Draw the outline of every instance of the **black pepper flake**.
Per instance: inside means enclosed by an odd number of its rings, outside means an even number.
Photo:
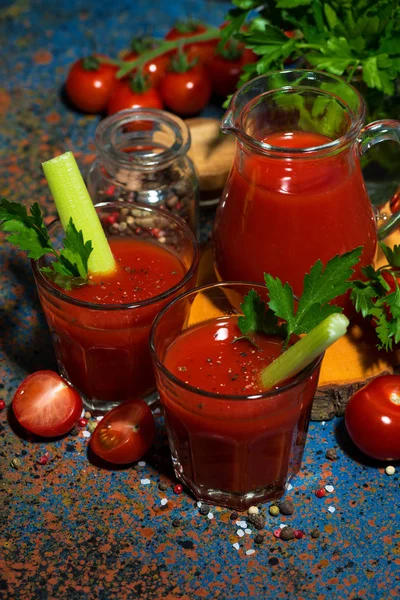
[[[161,481],[158,485],[158,489],[161,491],[165,491],[167,490],[169,486],[167,482]]]
[[[281,514],[286,515],[292,515],[294,512],[294,507],[292,499],[288,498],[279,503],[279,509]]]
[[[310,535],[311,535],[312,538],[316,539],[320,537],[321,533],[319,529],[316,528],[312,530]]]
[[[257,544],[262,544],[264,540],[264,536],[261,534],[257,534],[254,539],[254,542]]]
[[[178,366],[178,371],[181,372],[185,372],[187,371],[187,367],[183,366]]]
[[[288,541],[295,538],[294,530],[292,527],[288,526],[285,527],[281,529],[280,539],[285,540],[283,541]]]
[[[331,448],[327,450],[325,454],[325,457],[330,460],[333,461],[337,460],[338,456],[337,457],[337,452],[335,448]]]
[[[174,518],[172,522],[172,526],[175,528],[177,528],[181,526],[181,520],[178,518]]]
[[[206,504],[202,504],[199,509],[199,513],[202,515],[207,515],[209,512],[209,506]]]
[[[239,516],[238,512],[234,511],[230,514],[230,519],[233,520],[237,520]]]
[[[251,514],[246,517],[247,521],[253,525],[256,529],[260,530],[264,528],[266,523],[265,518],[264,516],[258,513],[259,514]]]

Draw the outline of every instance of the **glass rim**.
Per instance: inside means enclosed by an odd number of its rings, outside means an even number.
[[[219,401],[250,401],[266,399],[287,391],[296,386],[312,374],[322,361],[324,353],[322,353],[287,383],[281,386],[256,394],[239,395],[219,394],[207,391],[190,385],[181,380],[168,370],[158,356],[155,345],[156,330],[160,322],[168,312],[179,302],[192,295],[197,294],[211,288],[219,288],[236,286],[257,287],[265,290],[265,286],[258,282],[234,281],[222,281],[196,287],[183,293],[172,300],[160,311],[153,322],[150,333],[149,340],[150,353],[156,366],[168,380],[187,391],[200,396],[213,399]]]
[[[363,97],[355,87],[341,77],[318,70],[304,69],[289,69],[281,71],[272,71],[254,78],[245,83],[232,97],[229,107],[222,121],[222,131],[224,131],[224,121],[227,115],[234,113],[237,109],[237,104],[241,95],[258,81],[276,75],[288,76],[295,74],[304,75],[308,73],[319,76],[325,79],[334,81],[350,88],[358,100],[358,107],[356,114],[344,99],[332,93],[310,85],[303,86],[288,82],[287,86],[264,91],[248,102],[253,103],[261,96],[266,96],[281,91],[294,94],[296,90],[302,91],[312,90],[338,100],[340,104],[346,108],[351,117],[351,124],[346,132],[330,142],[316,146],[305,148],[290,148],[271,145],[255,139],[243,131],[242,122],[242,109],[240,113],[239,119],[233,118],[239,122],[239,126],[226,127],[224,132],[228,133],[234,131],[243,142],[261,154],[271,155],[280,158],[291,158],[295,159],[313,156],[323,156],[334,154],[337,150],[342,149],[351,144],[361,129],[365,119],[366,109]]]
[[[171,162],[181,155],[186,154],[190,146],[190,132],[188,126],[181,118],[166,111],[160,109],[136,107],[120,111],[102,120],[97,127],[95,133],[95,143],[98,154],[119,168],[134,169],[153,168]],[[138,155],[126,153],[115,144],[115,135],[118,130],[133,123],[143,120],[162,123],[174,133],[174,139],[171,145],[156,153],[152,151]],[[125,147],[129,147],[129,139]],[[130,143],[134,144],[135,140]]]
[[[199,249],[198,244],[193,233],[184,220],[168,212],[137,202],[133,203],[116,201],[112,202],[108,201],[94,204],[95,208],[102,208],[113,207],[121,209],[124,208],[136,208],[168,218],[184,230],[191,243],[194,253],[193,259],[189,269],[181,280],[172,287],[157,295],[145,300],[121,304],[104,304],[88,302],[71,297],[54,287],[46,278],[39,269],[38,261],[31,259],[31,264],[35,280],[38,286],[42,287],[52,295],[65,303],[84,308],[88,310],[115,311],[130,310],[140,308],[154,304],[163,300],[174,294],[187,284],[191,277],[195,275],[199,261]],[[50,236],[52,229],[61,224],[59,217],[56,217],[52,222],[46,226]]]

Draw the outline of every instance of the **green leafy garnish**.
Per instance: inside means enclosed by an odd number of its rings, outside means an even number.
[[[333,258],[324,266],[319,259],[304,278],[304,290],[297,303],[291,287],[288,283],[282,284],[279,278],[275,278],[265,273],[265,281],[269,299],[268,304],[269,310],[259,295],[252,289],[246,297],[241,305],[244,315],[238,318],[238,325],[242,334],[247,337],[253,332],[258,332],[274,335],[278,334],[284,337],[286,346],[291,336],[308,333],[333,313],[341,313],[343,308],[330,303],[346,292],[351,286],[350,278],[353,273],[353,268],[359,261],[363,249],[359,247],[342,255],[338,255]]]
[[[352,282],[351,299],[356,310],[365,318],[371,319],[375,326],[379,342],[378,347],[388,351],[392,349],[394,343],[400,342],[400,291],[399,287],[400,269],[400,245],[395,245],[392,249],[380,241],[380,246],[387,260],[387,264],[375,269],[371,264],[361,269],[365,279]]]
[[[93,249],[91,241],[84,241],[82,232],[77,230],[71,218],[68,224],[63,242],[63,248],[59,251],[53,246],[43,220],[42,214],[38,203],[34,203],[30,209],[30,215],[24,205],[0,198],[0,229],[10,234],[6,240],[28,253],[29,258],[37,260],[46,255],[51,255],[55,258],[45,267],[40,268],[46,277],[59,286],[67,290],[86,284],[88,280],[88,259]]]

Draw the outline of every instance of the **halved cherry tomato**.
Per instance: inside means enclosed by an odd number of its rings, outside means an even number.
[[[241,74],[244,66],[257,61],[257,57],[253,51],[245,48],[243,44],[236,42],[236,40],[230,40],[224,48],[220,50],[216,49],[213,59],[208,66],[208,71],[211,81],[214,93],[221,97],[225,97],[235,92]]]
[[[186,21],[177,21],[172,29],[166,34],[165,39],[170,41],[180,39],[188,39],[188,43],[184,43],[183,50],[187,53],[189,60],[197,59],[199,64],[207,64],[212,59],[215,48],[219,40],[212,40],[201,42],[190,43],[190,37],[203,33],[207,30],[207,26],[199,21],[188,20]]]
[[[152,86],[150,82],[146,81],[140,73],[135,73],[134,77],[125,78],[119,81],[112,94],[107,107],[107,113],[110,115],[122,110],[141,107],[146,108],[162,109],[163,105],[158,91]]]
[[[166,71],[170,60],[170,55],[164,54],[151,60],[142,67],[143,74],[148,77],[148,79],[152,87],[157,87]],[[157,47],[157,41],[151,38],[134,37],[131,42],[131,50],[123,56],[124,61],[133,61],[145,52]]]
[[[121,404],[107,413],[97,426],[90,440],[90,446],[94,453],[104,460],[116,464],[127,464],[140,459],[149,449],[153,442],[155,434],[155,423],[151,410],[143,400],[138,399]]]
[[[76,108],[86,113],[100,113],[104,112],[112,92],[117,82],[115,77],[117,70],[116,66],[100,62],[97,57],[92,56],[78,60],[73,64],[68,74],[65,86],[66,92],[70,100]]]
[[[12,408],[17,421],[28,431],[39,436],[48,437],[54,437],[63,435],[69,432],[77,422],[82,412],[82,401],[78,392],[56,373],[49,370],[42,370],[29,375],[19,386],[12,400]]]
[[[356,446],[367,455],[378,460],[400,460],[400,376],[394,375],[383,375],[375,378],[355,393],[348,402],[345,412],[345,419],[346,427],[350,437]]]

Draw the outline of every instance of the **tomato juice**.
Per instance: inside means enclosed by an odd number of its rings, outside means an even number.
[[[241,334],[237,324],[237,316],[226,316],[203,321],[183,330],[168,346],[162,359],[163,369],[156,369],[157,384],[164,409],[175,472],[198,497],[208,502],[220,503],[231,508],[243,509],[258,501],[264,501],[282,496],[288,478],[299,470],[303,453],[311,408],[319,373],[319,360],[294,379],[269,392],[262,392],[260,381],[260,371],[282,353],[282,339],[260,335],[255,335],[256,346],[245,339],[235,341]],[[165,336],[165,331],[160,326],[160,336]],[[166,320],[174,316],[165,313]]]
[[[190,265],[185,264],[177,254],[157,242],[133,237],[110,237],[109,243],[117,264],[116,271],[106,277],[90,277],[88,284],[69,291],[57,289],[53,285],[38,283],[40,298],[51,332],[61,373],[85,396],[87,406],[93,409],[106,410],[123,401],[147,395],[155,389],[154,376],[148,346],[149,330],[156,315],[174,294],[193,285],[193,275],[184,281]]]
[[[356,150],[352,145],[333,155],[293,154],[293,149],[317,147],[330,142],[329,138],[317,133],[294,131],[270,134],[261,141],[276,147],[286,148],[287,152],[280,156],[255,153],[239,141],[237,154],[216,215],[214,234],[216,271],[221,280],[263,281],[264,271],[292,285],[295,294],[301,295],[304,275],[319,258],[324,264],[335,255],[363,246],[362,257],[354,276],[360,277],[362,267],[373,261],[376,245],[376,229],[372,208],[366,191]]]

